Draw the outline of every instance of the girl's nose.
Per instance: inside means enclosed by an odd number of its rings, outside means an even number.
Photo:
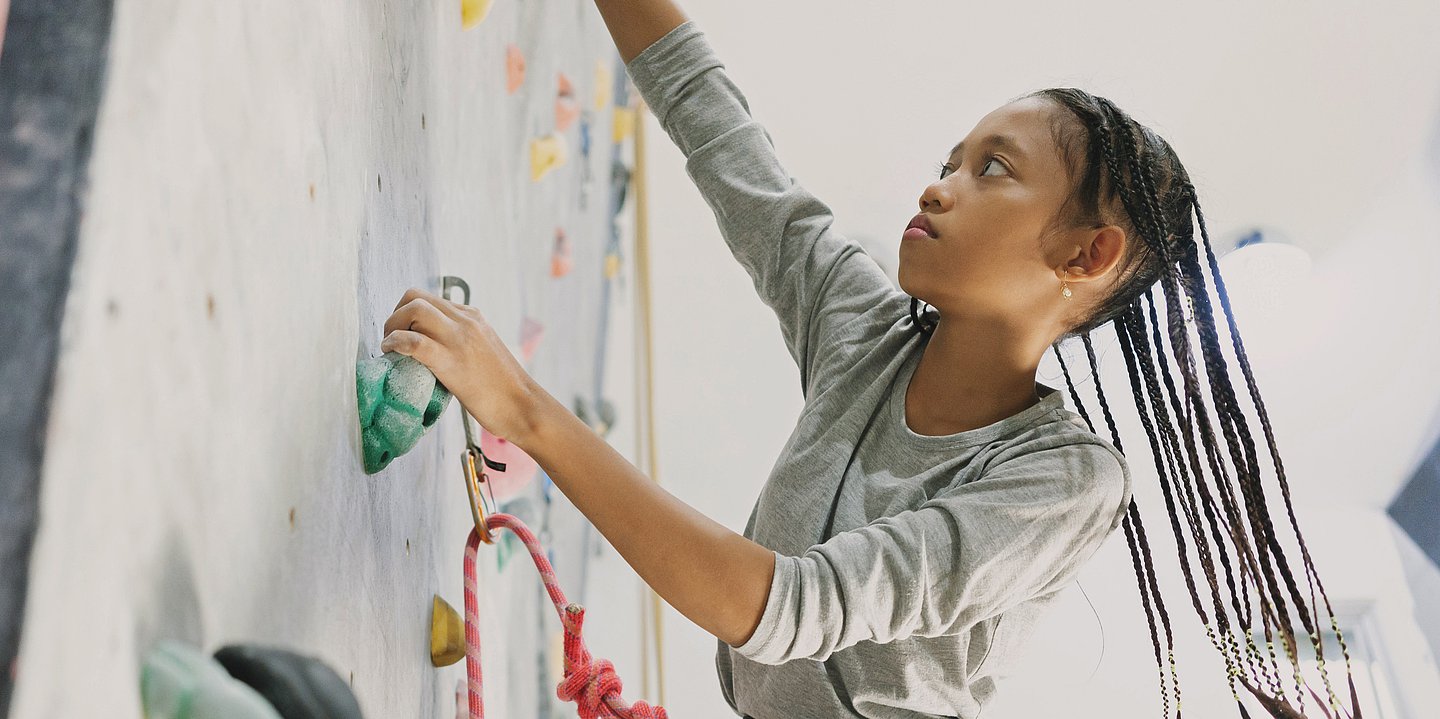
[[[944,190],[937,189],[935,185],[931,185],[922,195],[920,199],[920,207],[921,211],[934,212],[943,212],[945,204],[948,200],[948,196]]]

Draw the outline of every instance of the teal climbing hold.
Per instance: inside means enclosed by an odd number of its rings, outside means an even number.
[[[366,474],[373,474],[385,468],[392,460],[413,448],[420,438],[438,419],[448,405],[451,395],[424,364],[407,356],[393,352],[388,352],[379,357],[357,362],[356,375],[357,402],[363,450],[363,461]]]
[[[141,696],[144,714],[149,719],[282,719],[276,709],[255,689],[235,679],[214,659],[187,645],[165,639],[157,644],[144,660],[141,673]]]

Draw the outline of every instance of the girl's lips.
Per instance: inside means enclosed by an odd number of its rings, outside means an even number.
[[[917,227],[910,227],[902,234],[902,240],[909,239],[931,239],[928,233],[923,228]]]
[[[930,224],[928,217],[923,211],[914,216],[906,229],[918,228],[924,231],[927,237],[934,239],[937,236]]]

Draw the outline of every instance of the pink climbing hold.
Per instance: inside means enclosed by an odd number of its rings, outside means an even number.
[[[521,349],[523,358],[526,363],[530,362],[538,348],[539,343],[543,335],[543,326],[537,321],[529,317],[523,317],[522,321],[521,336]]]
[[[487,469],[485,473],[494,501],[498,504],[515,496],[534,479],[539,466],[536,461],[516,445],[487,431],[482,427],[480,431],[480,448],[485,457],[505,465],[506,469],[502,471]]]
[[[556,116],[556,130],[563,131],[571,127],[580,116],[581,112],[577,102],[572,99],[558,98],[556,102],[555,112]]]

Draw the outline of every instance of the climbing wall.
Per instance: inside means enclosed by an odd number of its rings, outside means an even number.
[[[462,607],[461,556],[472,520],[459,467],[464,442],[458,402],[409,451],[372,476],[362,468],[356,394],[356,362],[379,355],[383,322],[410,286],[438,293],[447,274],[468,281],[474,303],[534,377],[603,434],[628,417],[629,405],[613,400],[604,380],[634,363],[629,337],[613,337],[611,315],[624,310],[631,283],[628,188],[636,110],[622,65],[598,12],[588,0],[495,0],[494,4],[397,1],[211,3],[117,0],[57,361],[11,717],[140,717],[139,664],[158,640],[172,638],[209,651],[229,642],[273,643],[320,658],[350,683],[368,717],[453,717],[465,663],[435,669],[428,654],[432,594]],[[573,716],[573,706],[557,701],[559,624],[524,548],[508,533],[480,551],[479,593],[486,707],[491,717]],[[481,445],[511,463],[496,480],[498,510],[516,515],[539,534],[571,600],[586,602],[586,565],[603,540],[535,465],[501,439],[481,432]]]

